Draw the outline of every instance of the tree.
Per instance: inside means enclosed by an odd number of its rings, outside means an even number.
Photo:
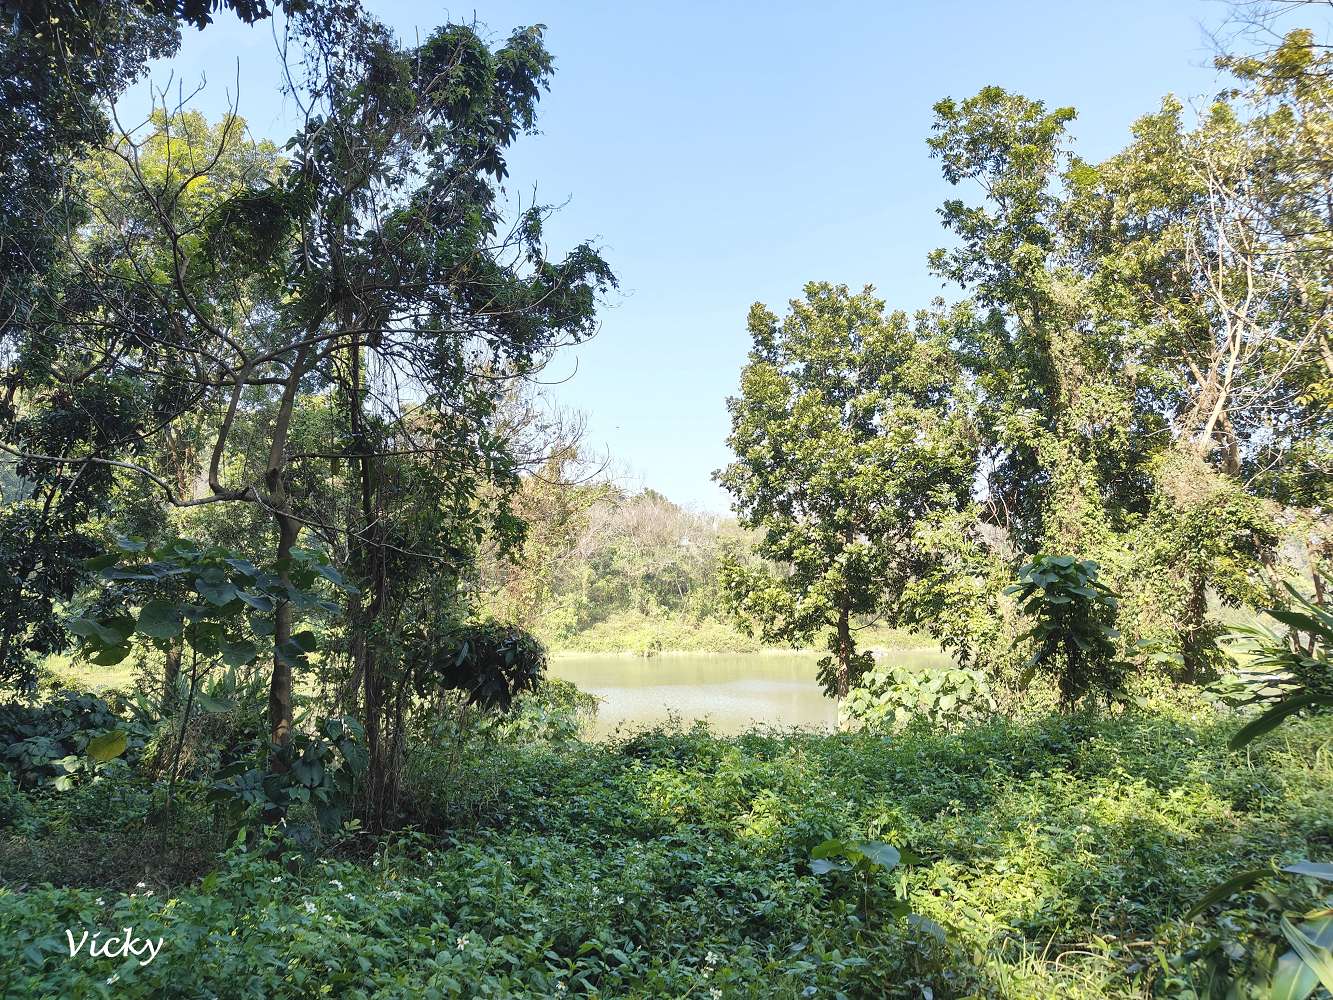
[[[734,611],[769,642],[805,642],[829,628],[828,655],[820,662],[819,677],[827,693],[842,699],[868,666],[869,653],[858,653],[853,632],[865,618],[900,623],[911,613],[902,596],[930,565],[934,554],[920,543],[918,531],[931,521],[967,506],[975,465],[961,413],[952,405],[959,371],[937,319],[891,312],[868,289],[853,295],[846,287],[812,282],[782,322],[760,304],[751,308],[748,326],[754,344],[741,377],[740,395],[729,400],[732,426],[729,442],[737,459],[716,477],[731,494],[741,524],[759,533],[758,552],[780,570],[723,564],[723,580]]]
[[[110,447],[25,457],[67,470],[109,465],[145,476],[175,506],[248,505],[264,513],[273,533],[272,563],[283,573],[307,528],[328,545],[343,544],[366,604],[354,616],[363,628],[383,613],[390,555],[403,551],[379,499],[391,462],[412,473],[426,467],[438,484],[453,470],[505,479],[505,457],[488,430],[495,383],[531,376],[556,347],[591,333],[598,292],[614,281],[604,261],[586,244],[557,261],[544,255],[541,208],[528,209],[506,230],[497,199],[508,146],[535,123],[535,107],[552,67],[538,28],[521,29],[494,51],[469,27],[446,25],[418,46],[402,48],[383,26],[349,4],[309,4],[288,21],[300,61],[289,67],[306,118],[275,178],[262,171],[220,194],[203,212],[192,211],[191,190],[210,185],[238,119],[224,119],[222,136],[207,155],[176,158],[164,176],[154,176],[143,154],[153,140],[122,130],[105,148],[125,175],[123,214],[145,220],[146,236],[114,242],[98,256],[81,252],[82,228],[72,224],[59,234],[75,271],[60,292],[61,302],[24,333],[30,343],[60,344],[48,383],[73,382],[87,368],[120,376],[172,403],[140,439],[162,433],[187,413],[213,413],[199,476],[207,492],[188,498],[143,464],[116,460]],[[273,743],[284,745],[292,727],[291,606],[281,602],[276,609],[269,721]],[[339,519],[322,521],[319,486],[347,473],[355,485]],[[428,551],[412,567],[419,576],[444,561],[455,578],[467,555],[447,548]],[[295,443],[313,399],[330,411],[310,445]],[[365,660],[360,677],[374,677],[375,663]]]

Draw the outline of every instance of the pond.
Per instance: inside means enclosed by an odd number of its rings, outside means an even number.
[[[616,730],[663,722],[674,715],[687,725],[698,719],[707,719],[717,733],[734,734],[758,725],[833,729],[837,720],[836,703],[824,697],[815,679],[817,653],[763,653],[759,654],[672,654],[649,658],[625,656],[560,655],[552,659],[549,671],[603,700],[591,735],[602,738]],[[892,649],[885,655],[920,663],[946,663],[948,658],[936,648]]]

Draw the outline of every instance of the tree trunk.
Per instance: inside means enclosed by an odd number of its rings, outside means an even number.
[[[292,692],[293,682],[292,659],[289,647],[292,634],[292,608],[290,602],[283,600],[275,608],[274,654],[268,706],[270,739],[276,746],[285,746],[290,739],[292,724]],[[279,526],[279,540],[276,557],[282,567],[279,576],[286,583],[291,582],[285,560],[289,559],[299,532],[299,522],[284,513],[278,516]]]
[[[845,606],[840,609],[837,625],[837,644],[835,670],[836,674],[836,695],[839,701],[845,699],[850,689],[850,663],[853,648],[850,630],[850,616],[848,608]]]
[[[165,653],[163,679],[163,695],[162,704],[165,713],[174,710],[178,700],[176,690],[182,663],[182,642],[177,638],[170,641]]]
[[[275,419],[265,477],[269,508],[277,522],[279,538],[275,556],[281,567],[279,574],[284,583],[291,583],[286,564],[299,535],[301,524],[291,513],[290,500],[283,477],[285,469],[287,441],[297,393],[311,350],[306,347],[298,351],[283,391]],[[289,742],[292,726],[292,659],[289,647],[292,631],[293,610],[289,601],[283,600],[275,608],[274,654],[268,709],[269,737],[274,745],[284,747]]]

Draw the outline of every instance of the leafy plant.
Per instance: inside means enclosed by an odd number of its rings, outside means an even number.
[[[48,787],[63,791],[81,782],[96,779],[115,766],[136,761],[149,734],[149,728],[116,715],[103,700],[91,694],[62,692],[37,707],[14,703],[0,706],[0,764],[22,788]]]
[[[299,803],[313,808],[320,831],[327,834],[339,828],[350,817],[355,779],[365,771],[367,760],[364,731],[355,719],[347,717],[322,720],[316,733],[297,732],[286,745],[271,748],[267,760],[243,760],[220,771],[207,799],[219,805],[231,826],[235,827],[250,810],[257,809],[261,815],[287,815],[289,808]],[[288,828],[300,843],[314,840],[311,831]]]
[[[1028,661],[1028,678],[1038,670],[1053,678],[1059,691],[1061,709],[1068,711],[1089,694],[1108,698],[1120,690],[1127,664],[1116,658],[1116,639],[1120,633],[1114,628],[1118,606],[1116,595],[1097,579],[1099,566],[1091,560],[1079,560],[1070,556],[1040,555],[1019,569],[1019,583],[1006,589],[1006,593],[1015,594],[1023,612],[1036,622],[1023,637],[1034,640],[1037,646]]]
[[[870,916],[870,890],[872,879],[892,871],[902,865],[916,860],[915,856],[883,842],[866,840],[846,841],[834,838],[826,840],[815,847],[810,854],[810,871],[819,876],[848,876],[860,891],[860,908],[863,918]],[[888,914],[895,917],[905,916],[910,911],[900,887],[899,897],[888,909]]]
[[[1267,610],[1266,614],[1288,628],[1284,634],[1263,625],[1238,626],[1232,631],[1235,638],[1250,641],[1253,654],[1248,668],[1272,672],[1272,684],[1258,690],[1256,701],[1269,701],[1271,706],[1237,733],[1231,741],[1233,748],[1241,748],[1278,726],[1282,721],[1307,709],[1333,706],[1333,664],[1329,659],[1333,644],[1333,611],[1312,601],[1287,584],[1294,603],[1292,607]]]
[[[422,631],[413,638],[410,655],[412,685],[421,697],[430,698],[446,691],[461,692],[468,704],[507,711],[518,694],[536,689],[546,669],[546,651],[540,641],[520,627],[492,621],[456,626],[443,636]]]
[[[915,718],[924,719],[936,726],[948,726],[982,718],[996,707],[985,672],[961,666],[936,666],[886,658],[877,662],[851,691],[839,708],[840,720],[872,728],[895,726]]]
[[[1277,1000],[1305,1000],[1320,986],[1333,993],[1333,893],[1327,886],[1333,882],[1333,865],[1303,861],[1280,867],[1281,879],[1270,868],[1245,871],[1213,888],[1185,916],[1190,919],[1245,892],[1247,900],[1240,905],[1231,904],[1193,950],[1192,958],[1213,969],[1216,981],[1227,984],[1215,994],[1219,998],[1240,996]]]

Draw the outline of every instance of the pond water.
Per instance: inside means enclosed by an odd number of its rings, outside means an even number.
[[[549,671],[603,700],[591,736],[602,737],[616,730],[663,722],[673,715],[686,724],[705,718],[717,732],[732,734],[760,725],[830,729],[837,725],[836,703],[824,697],[815,679],[817,653],[769,653],[765,654],[678,654],[647,658],[624,656],[561,656],[552,658]],[[948,658],[936,648],[890,649],[885,655],[920,663],[946,663]]]

